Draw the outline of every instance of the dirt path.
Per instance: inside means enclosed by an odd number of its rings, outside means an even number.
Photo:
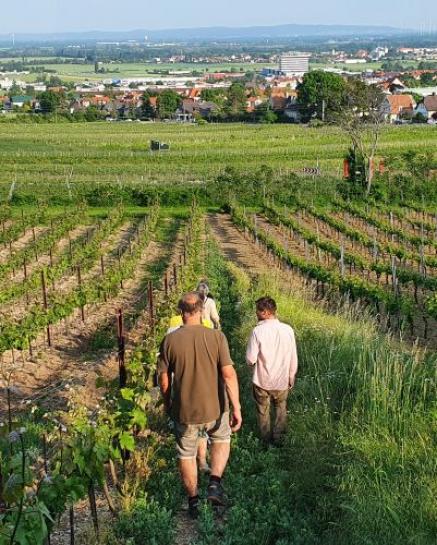
[[[224,255],[228,260],[245,269],[253,277],[264,273],[273,267],[267,261],[265,253],[257,246],[252,242],[246,239],[241,232],[237,229],[228,215],[220,214],[210,214],[207,219],[213,235],[219,244],[220,248]]]

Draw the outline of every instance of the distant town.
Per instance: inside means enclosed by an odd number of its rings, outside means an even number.
[[[69,121],[150,122],[157,120],[182,123],[197,123],[229,121],[302,123],[318,119],[324,122],[329,116],[329,102],[320,97],[320,107],[309,109],[300,92],[308,74],[316,72],[345,80],[358,80],[376,87],[382,92],[381,111],[386,123],[422,123],[437,124],[437,45],[416,46],[402,45],[395,47],[376,45],[372,48],[334,47],[316,51],[248,52],[217,52],[197,54],[195,50],[174,54],[175,46],[161,47],[162,54],[138,61],[133,54],[135,43],[99,42],[91,55],[77,46],[66,46],[59,52],[38,50],[39,55],[4,56],[0,58],[0,122],[15,119],[26,121],[44,121],[44,116]],[[123,58],[122,51],[128,52]]]

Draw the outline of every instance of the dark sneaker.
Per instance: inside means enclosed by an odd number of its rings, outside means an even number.
[[[222,487],[221,483],[215,482],[216,481],[211,481],[208,486],[207,491],[207,499],[212,505],[217,506],[226,506],[227,502],[227,498]]]
[[[281,436],[273,436],[270,442],[271,446],[276,447],[281,447],[284,445],[285,437],[281,435]]]
[[[188,506],[188,512],[189,516],[193,519],[197,519],[199,515],[199,498],[192,498],[194,499],[189,499]]]

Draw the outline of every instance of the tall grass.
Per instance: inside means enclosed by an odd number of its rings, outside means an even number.
[[[243,272],[232,266],[219,275],[225,327],[230,338],[234,359],[242,364],[246,340],[254,323],[253,303],[256,297],[268,293],[277,299],[281,319],[291,324],[297,335],[300,365],[296,386],[290,401],[289,430],[285,446],[277,451],[263,451],[255,436],[254,407],[250,399],[250,375],[243,365],[239,369],[242,385],[245,429],[235,442],[226,483],[234,502],[221,538],[223,543],[307,544],[392,545],[403,543],[429,545],[436,542],[437,529],[436,484],[435,400],[436,356],[394,341],[380,334],[371,318],[356,309],[340,310],[333,316],[287,290],[270,275],[252,286]]]

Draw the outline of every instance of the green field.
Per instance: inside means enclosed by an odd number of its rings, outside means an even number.
[[[143,183],[159,182],[166,184],[197,180],[207,181],[213,179],[229,165],[244,171],[267,165],[280,173],[299,172],[304,167],[320,166],[322,174],[336,176],[341,175],[343,157],[349,146],[347,138],[336,128],[311,128],[306,126],[276,125],[211,124],[202,126],[165,123],[100,123],[68,124],[0,124],[0,183],[8,185],[15,179],[18,184],[37,183],[60,184],[68,177],[71,183],[80,182],[118,183],[122,182]],[[383,128],[379,156],[394,156],[405,150],[434,151],[437,143],[437,130],[431,126],[392,126]],[[170,144],[170,152],[149,152],[150,139],[157,139]]]
[[[225,71],[241,73],[254,70],[259,71],[265,67],[275,67],[277,65],[244,63],[224,63],[220,64],[206,63],[146,63],[142,62],[134,63],[121,63],[117,62],[107,63],[102,63],[106,73],[95,74],[94,64],[72,64],[68,63],[62,64],[51,64],[42,58],[38,65],[49,71],[48,75],[55,75],[66,81],[70,81],[77,82],[85,80],[94,81],[100,81],[103,79],[112,79],[157,76],[166,77],[163,73],[167,71],[174,72],[183,72],[187,73],[187,81],[193,71],[204,73],[209,73]],[[39,73],[33,73],[19,78],[29,82],[34,82],[41,78]],[[0,66],[2,61],[10,60],[21,61],[21,59],[14,59],[0,59]]]
[[[55,75],[66,81],[76,82],[84,80],[95,81],[106,79],[128,78],[166,75],[162,72],[185,72],[188,81],[192,72],[209,73],[224,71],[242,73],[250,71],[261,71],[264,67],[278,69],[277,64],[240,62],[228,63],[156,63],[136,62],[132,63],[115,61],[110,63],[103,63],[104,73],[95,74],[93,63],[83,64],[54,64],[49,62],[54,58],[34,57],[29,59],[38,63],[48,75]],[[333,68],[354,72],[361,72],[365,70],[376,70],[381,68],[381,62],[371,62],[363,64],[348,64],[342,63],[326,64],[314,62],[310,64],[310,69],[314,70],[318,69]],[[40,80],[40,74],[34,73],[19,77],[30,83]],[[0,63],[11,61],[22,61],[22,58],[0,58]],[[415,63],[411,63],[412,68]]]

